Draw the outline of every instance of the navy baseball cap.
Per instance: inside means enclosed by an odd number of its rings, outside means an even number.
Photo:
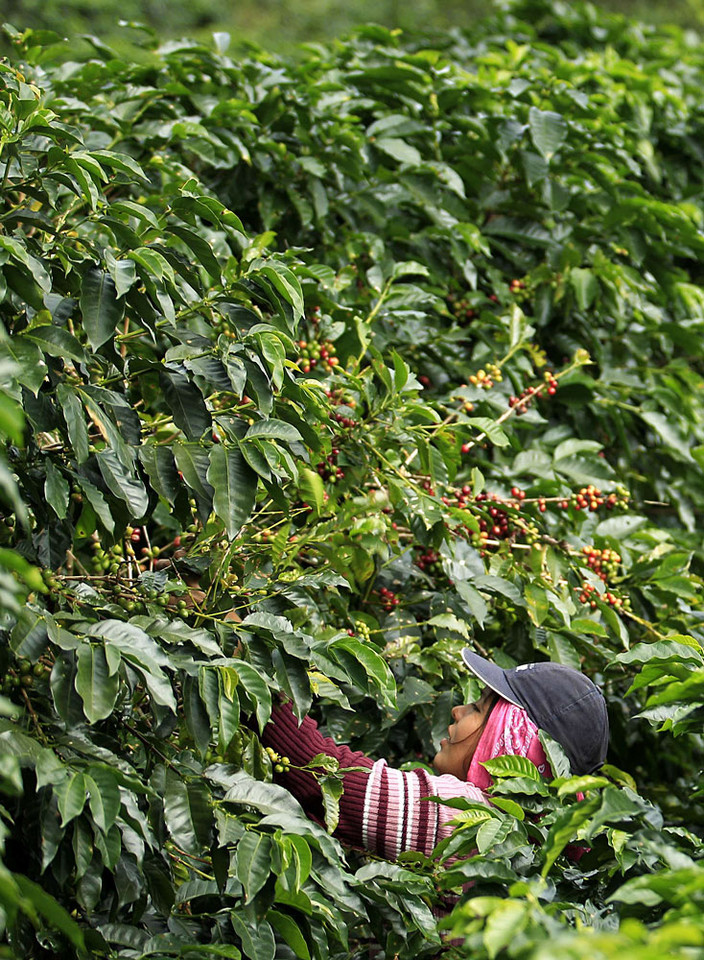
[[[605,700],[601,692],[590,679],[574,668],[550,662],[530,663],[506,670],[478,655],[467,647],[462,650],[463,662],[477,677],[504,699],[524,709],[534,723],[561,744],[569,759],[573,775],[591,773],[605,762],[608,748],[609,726]]]

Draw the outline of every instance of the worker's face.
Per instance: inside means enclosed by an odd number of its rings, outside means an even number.
[[[453,722],[448,728],[448,737],[442,739],[439,750],[433,761],[433,766],[438,774],[451,774],[466,781],[468,769],[481,735],[484,724],[496,695],[489,688],[485,688],[479,700],[471,704],[455,707],[451,710]]]

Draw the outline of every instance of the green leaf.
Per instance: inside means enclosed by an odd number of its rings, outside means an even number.
[[[459,634],[468,640],[470,637],[470,630],[469,626],[465,621],[461,620],[453,614],[438,614],[428,620],[428,626],[435,626]]]
[[[97,159],[102,165],[129,175],[128,179],[136,178],[143,181],[148,182],[148,179],[141,167],[128,153],[117,153],[113,151],[98,149],[91,149],[90,156]]]
[[[181,947],[180,956],[185,960],[189,960],[190,957],[196,957],[203,956],[206,960],[210,960],[214,957],[221,958],[225,958],[225,960],[241,960],[241,952],[237,947],[229,945],[219,945],[215,944],[199,945],[194,945],[188,944]]]
[[[544,860],[544,864],[541,872],[543,877],[547,876],[554,863],[567,844],[577,839],[577,831],[592,815],[600,805],[601,798],[597,796],[589,800],[585,800],[567,808],[558,815],[550,829],[541,851]]]
[[[256,496],[257,482],[257,475],[246,463],[238,447],[221,444],[213,446],[210,455],[210,464],[207,471],[207,479],[213,490],[213,508],[217,516],[223,521],[228,538],[233,541],[251,514]]]
[[[331,651],[342,649],[352,654],[363,667],[369,679],[377,689],[383,703],[392,708],[395,706],[396,696],[396,686],[394,677],[385,660],[368,645],[352,637],[344,637],[333,642],[329,647]]]
[[[179,478],[172,450],[157,443],[145,443],[140,446],[138,453],[141,462],[149,478],[151,485],[158,495],[173,505],[183,486]]]
[[[220,279],[221,271],[220,266],[209,243],[192,230],[171,223],[169,226],[169,231],[189,247],[195,256],[198,262],[210,275],[216,281]]]
[[[51,277],[42,261],[30,254],[23,241],[15,237],[0,235],[0,249],[6,251],[19,264],[26,269],[27,273],[36,282],[43,292],[47,293],[51,290],[52,284]]]
[[[210,463],[208,451],[196,443],[177,442],[172,448],[177,467],[187,485],[207,506],[208,515],[213,501],[214,491],[207,479],[207,475]]]
[[[218,738],[221,749],[227,749],[239,727],[240,707],[239,700],[236,688],[237,676],[233,667],[219,667],[217,672],[218,676]]]
[[[664,640],[647,643],[639,643],[635,645],[628,651],[618,654],[615,659],[620,662],[625,663],[647,664],[652,661],[685,665],[692,664],[699,666],[703,663],[704,652],[696,639],[684,636],[673,636]]]
[[[483,766],[492,777],[524,777],[537,781],[541,780],[541,775],[534,763],[525,757],[510,755],[502,756],[483,762]]]
[[[212,431],[212,420],[201,393],[193,383],[187,378],[183,372],[172,367],[163,367],[160,371],[160,382],[168,408],[176,424],[184,433],[189,440],[198,440],[207,432]]]
[[[113,772],[108,766],[95,764],[90,766],[85,778],[89,794],[89,804],[92,816],[102,833],[107,834],[117,818],[121,803],[118,781]]]
[[[48,367],[37,344],[19,337],[15,337],[2,340],[2,348],[14,361],[15,368],[13,375],[19,383],[25,386],[36,396],[47,375]]]
[[[98,488],[94,486],[81,476],[79,483],[90,507],[94,512],[94,518],[97,517],[100,521],[105,529],[110,533],[114,531],[115,523],[111,510],[104,496]],[[92,529],[89,533],[93,533]]]
[[[483,941],[489,957],[493,959],[508,945],[517,938],[529,921],[529,904],[523,901],[506,900],[501,903],[488,916],[483,935]]]
[[[46,590],[40,570],[27,562],[17,551],[6,548],[0,548],[0,566],[12,571],[33,590],[43,592]]]
[[[126,467],[112,450],[106,449],[100,451],[95,455],[100,471],[107,486],[114,495],[124,501],[133,520],[139,520],[147,514],[149,507],[149,498],[145,486],[135,473]]]
[[[50,684],[54,708],[59,716],[69,729],[84,722],[82,703],[75,689],[75,680],[76,672],[75,663],[68,660],[67,656],[60,656],[56,660],[52,669],[50,680]]]
[[[88,956],[83,931],[64,908],[38,885],[21,874],[13,874],[13,879],[19,888],[24,898],[48,923],[62,934],[75,948],[81,956]]]
[[[336,775],[320,777],[318,781],[322,794],[325,822],[328,833],[332,834],[338,826],[340,814],[339,802],[344,790],[342,779]]]
[[[237,846],[237,876],[245,891],[246,903],[251,902],[264,885],[270,875],[271,867],[271,839],[265,834],[247,830]]]
[[[249,427],[244,438],[245,441],[253,439],[278,439],[287,442],[301,442],[302,438],[300,432],[292,425],[283,421],[271,418],[257,421]]]
[[[692,461],[692,456],[689,450],[688,438],[685,436],[674,418],[655,411],[643,411],[640,415],[641,419],[659,436],[666,446],[677,452],[680,456],[686,460]]]
[[[482,627],[487,616],[489,608],[487,603],[477,589],[465,580],[455,580],[456,589],[461,598],[465,601],[467,608],[472,617],[476,620],[480,627]]]
[[[0,437],[12,440],[16,444],[22,444],[25,421],[24,413],[20,405],[4,394],[0,394]]]
[[[19,797],[23,795],[23,784],[21,767],[19,757],[11,754],[4,754],[0,756],[0,792],[8,796]]]
[[[422,155],[417,149],[400,138],[389,137],[385,137],[374,141],[374,146],[381,151],[401,163],[416,166],[422,163]]]
[[[560,459],[554,462],[554,470],[580,485],[593,484],[600,487],[605,483],[609,486],[613,483],[614,471],[604,459],[589,459],[578,456],[573,456]]]
[[[109,670],[104,647],[96,644],[82,644],[77,650],[77,672],[75,682],[75,687],[83,702],[83,708],[87,721],[92,724],[104,719],[110,715],[115,704],[119,688],[119,678],[117,674],[111,675]]]
[[[106,250],[105,253],[107,269],[114,283],[117,299],[121,298],[133,287],[137,280],[137,275],[135,263],[129,259],[117,259],[110,250]]]
[[[258,267],[259,274],[267,279],[287,303],[293,308],[294,321],[303,316],[305,308],[301,288],[297,278],[289,269],[278,263],[271,265],[267,264],[263,261],[256,261],[252,266],[253,270]]]
[[[133,624],[109,619],[89,627],[88,635],[105,638],[107,648],[109,644],[115,645],[123,658],[129,661],[140,670],[151,695],[156,702],[176,713],[176,703],[171,685],[161,668],[169,663],[169,660],[157,643],[142,630]]]
[[[298,803],[290,792],[284,788],[272,783],[264,783],[257,780],[240,770],[235,773],[228,779],[226,792],[223,799],[227,802],[247,805],[255,807],[262,815],[292,814],[296,816],[302,816],[302,811]]]
[[[128,251],[128,257],[133,260],[142,269],[140,273],[148,285],[154,287],[155,282],[161,283],[165,280],[169,284],[173,285],[175,281],[174,269],[164,255],[157,250],[147,246],[141,246]],[[147,207],[142,207],[142,215],[146,212]],[[127,205],[128,201],[121,201],[120,205]]]
[[[507,446],[510,442],[507,435],[503,430],[495,421],[485,417],[470,417],[465,422],[474,427],[482,433],[486,435],[495,446],[502,447]]]
[[[320,514],[323,508],[325,491],[322,479],[318,473],[307,467],[299,468],[298,474],[299,476],[299,490],[302,500],[314,509],[317,514]]]
[[[78,363],[86,363],[86,354],[78,340],[64,328],[52,325],[39,325],[26,331],[23,336],[37,344],[44,353],[55,357],[68,358]]]
[[[70,486],[59,470],[54,465],[51,459],[47,457],[45,461],[46,476],[44,489],[45,495],[47,501],[54,511],[59,519],[64,519],[67,514],[69,504]]]
[[[279,911],[271,909],[267,913],[267,919],[272,925],[274,929],[284,940],[300,960],[310,960],[311,954],[305,938],[299,926],[290,916]]]
[[[48,633],[46,619],[27,606],[20,610],[16,623],[11,632],[10,639],[10,646],[17,657],[29,659],[35,661],[39,658],[46,648],[48,640]]]
[[[212,814],[209,791],[203,782],[185,782],[175,774],[169,771],[166,778],[166,789],[164,795],[164,821],[175,843],[189,853],[200,854],[208,844],[212,823]]]
[[[260,730],[262,732],[270,717],[272,705],[271,693],[266,683],[256,668],[243,660],[236,665],[236,670],[239,681],[255,711]]]
[[[609,782],[607,778],[587,775],[571,777],[559,786],[558,791],[558,797],[573,795],[608,786]]]
[[[85,418],[83,406],[74,392],[65,384],[61,383],[57,388],[57,397],[67,426],[69,438],[78,464],[84,463],[89,458],[89,438]]]
[[[570,272],[569,276],[570,282],[574,291],[577,303],[580,310],[588,310],[598,295],[599,289],[598,282],[592,270],[579,268],[573,268]]]
[[[477,833],[476,840],[478,852],[483,854],[491,850],[494,846],[499,844],[505,840],[512,827],[510,821],[494,817],[482,823]]]
[[[83,318],[83,326],[92,349],[97,350],[114,336],[117,327],[124,317],[124,303],[119,300],[114,282],[108,273],[94,267],[88,269],[84,275],[81,286],[80,307]]]
[[[551,111],[542,111],[535,107],[531,107],[529,111],[529,124],[531,137],[535,146],[544,159],[549,162],[567,137],[567,123],[561,115]]]
[[[271,927],[266,920],[255,921],[250,917],[231,912],[230,921],[241,943],[243,953],[251,960],[274,960],[276,949],[275,941]]]
[[[87,800],[87,785],[84,775],[78,771],[69,774],[65,781],[56,790],[58,806],[62,819],[61,824],[62,828],[81,813]]]

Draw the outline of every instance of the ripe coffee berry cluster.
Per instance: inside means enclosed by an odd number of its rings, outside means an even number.
[[[517,407],[515,414],[519,416],[526,412],[531,405],[534,399],[543,397],[546,394],[550,397],[556,394],[558,386],[558,382],[552,373],[545,373],[544,378],[544,383],[537,388],[533,387],[526,388],[518,395],[512,395],[509,399],[509,408]]]
[[[395,593],[387,588],[381,587],[378,592],[383,609],[388,612],[392,611],[400,603],[399,599]]]
[[[431,576],[438,576],[443,573],[443,569],[439,553],[435,550],[431,548],[421,548],[417,556],[415,562],[419,569]]]
[[[600,599],[596,588],[591,584],[584,582],[581,588],[579,598],[582,603],[589,605],[591,609],[596,609],[598,605],[598,598],[617,609],[622,608],[627,610],[631,608],[630,598],[626,597],[622,597],[610,591],[605,592]]]
[[[560,509],[567,510],[570,506],[576,510],[586,510],[595,511],[606,502],[602,491],[592,484],[582,488],[569,499],[565,499],[559,502]]]
[[[496,364],[490,363],[483,369],[478,370],[476,374],[471,375],[468,379],[470,383],[483,389],[491,389],[495,383],[501,382],[503,378],[500,368]]]
[[[298,340],[300,362],[302,372],[308,373],[318,365],[327,373],[331,372],[333,368],[339,364],[339,359],[336,355],[336,349],[333,343],[327,340],[321,341],[314,341]]]
[[[449,490],[450,496],[443,495],[440,500],[446,505],[452,505],[461,509],[466,507],[467,503],[473,499],[471,489],[467,484],[460,488],[452,488]]]
[[[325,390],[326,397],[332,401],[335,405],[339,406],[343,405],[354,409],[356,406],[356,402],[355,398],[341,387],[333,389],[329,388]]]
[[[624,510],[628,510],[629,496],[625,490],[620,490],[607,496],[599,489],[592,485],[580,489],[578,493],[574,494],[569,500],[565,499],[559,502],[559,506],[565,510],[571,507],[577,510],[584,510],[595,511],[603,505],[608,511],[618,507]]]
[[[587,564],[600,579],[604,582],[618,573],[618,566],[621,562],[621,556],[616,552],[608,548],[600,549],[590,546],[583,546],[582,551],[586,559]]]
[[[424,476],[419,477],[419,481],[421,488],[427,492],[431,496],[435,496],[435,490],[432,483],[430,477]]]
[[[458,297],[454,294],[450,293],[447,298],[447,303],[450,310],[459,321],[470,321],[476,317],[476,312],[472,307],[469,300],[464,297]]]
[[[548,396],[554,396],[557,391],[558,385],[558,381],[551,372],[546,372],[544,375],[545,388]],[[539,394],[542,395],[542,389]]]
[[[316,470],[322,478],[334,483],[345,476],[344,472],[337,464],[337,460],[340,450],[334,446],[327,458],[316,465]]]
[[[482,518],[479,520],[480,532],[486,532],[492,539],[508,539],[511,535],[510,519],[507,513],[498,506],[488,506],[489,520]],[[482,493],[478,493],[475,498],[476,503],[487,502],[497,502],[499,498],[495,494]]]
[[[357,421],[338,412],[332,415],[332,419],[342,427],[347,429],[351,429],[357,426]]]

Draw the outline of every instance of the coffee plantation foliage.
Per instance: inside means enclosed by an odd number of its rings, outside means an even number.
[[[50,35],[8,30],[16,55],[0,65],[2,330],[0,591],[2,598],[0,956],[16,957],[210,958],[483,957],[539,958],[700,956],[704,938],[700,730],[704,688],[701,510],[704,488],[702,50],[688,38],[605,17],[589,6],[529,0],[510,4],[469,34],[407,35],[372,27],[290,62],[266,55],[231,60],[225,43],[168,42],[127,63],[97,39],[90,60],[55,59]],[[570,777],[558,747],[548,744],[556,779],[545,783],[525,760],[496,760],[493,806],[458,804],[456,834],[429,859],[411,854],[392,864],[343,847],[333,838],[341,781],[333,763],[312,764],[326,797],[327,829],[312,822],[273,777],[283,761],[264,752],[257,737],[281,691],[334,735],[401,766],[429,760],[454,705],[478,693],[458,661],[465,643],[505,665],[545,658],[580,667],[606,691],[612,724],[611,762],[593,777]]]

